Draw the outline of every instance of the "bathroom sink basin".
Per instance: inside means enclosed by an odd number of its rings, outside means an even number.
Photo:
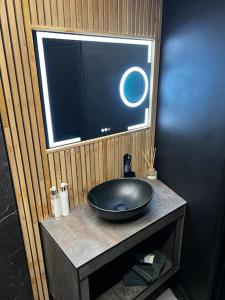
[[[88,202],[91,207],[95,209],[100,216],[106,219],[116,221],[120,221],[127,220],[142,214],[145,210],[148,204],[151,200],[153,196],[153,191],[152,187],[149,182],[142,179],[134,178],[123,178],[107,181],[98,185],[91,189],[88,193]]]

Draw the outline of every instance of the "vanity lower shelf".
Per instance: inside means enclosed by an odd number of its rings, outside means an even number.
[[[105,221],[97,216],[95,212],[85,203],[72,210],[69,216],[59,220],[53,219],[46,220],[40,223],[41,233],[44,252],[47,275],[50,293],[54,300],[123,300],[144,299],[179,270],[184,219],[186,202],[170,189],[158,180],[152,183],[154,191],[154,195],[146,214],[140,218],[129,222],[119,223],[112,223]],[[143,249],[150,252],[156,249],[160,251],[165,255],[167,259],[159,278],[149,286],[145,286],[125,287],[123,283],[123,276],[126,272],[128,267],[125,260],[129,258],[130,253],[139,253]]]
[[[177,269],[172,267],[172,263],[171,261],[167,259],[166,261],[163,269],[160,276],[155,282],[148,286],[138,286],[126,287],[124,284],[123,280],[121,280],[113,286],[111,288],[95,299],[98,300],[125,300],[142,299],[139,297],[141,297],[145,294],[149,294],[165,281],[166,281],[168,276],[172,276],[177,270],[175,270]]]
[[[144,299],[142,295],[148,295],[177,271],[179,266],[175,258],[177,254],[175,250],[176,240],[177,219],[166,226],[162,228],[125,252],[91,274],[88,279],[89,281],[90,300],[123,300]],[[138,263],[137,257],[150,253],[156,249],[166,257],[166,260],[158,278],[151,284],[144,286],[125,286],[124,281],[124,275],[131,270],[132,266]]]

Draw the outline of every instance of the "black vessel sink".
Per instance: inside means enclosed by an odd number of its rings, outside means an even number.
[[[142,214],[144,212],[147,205],[151,200],[153,196],[153,190],[151,185],[146,181],[142,179],[134,178],[122,178],[105,182],[91,189],[88,194],[88,201],[89,205],[95,209],[100,216],[106,219],[116,221],[120,221],[127,220]]]

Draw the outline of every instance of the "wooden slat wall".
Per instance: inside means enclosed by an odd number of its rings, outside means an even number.
[[[142,155],[142,151],[149,154],[149,148],[151,144],[151,129],[147,129],[136,132],[128,133],[105,139],[84,144],[80,146],[74,146],[57,151],[55,150],[48,153],[49,166],[50,172],[51,185],[56,185],[59,190],[61,181],[63,181],[69,184],[70,207],[74,207],[83,202],[86,201],[88,189],[104,181],[123,176],[123,155],[126,153],[131,153],[133,157],[132,163],[132,167],[138,177],[144,177],[146,171],[146,167]]]
[[[122,176],[122,168],[123,154],[128,152],[133,155],[133,168],[139,176],[144,176],[146,168],[141,153],[143,151],[148,152],[154,141],[158,75],[161,24],[162,0],[19,0],[0,0],[0,68],[1,72],[0,85],[0,105],[1,117],[5,134],[23,236],[33,291],[34,299],[48,299],[48,294],[38,222],[50,215],[49,189],[51,184],[59,186],[61,181],[69,182],[70,206],[74,207],[86,200],[86,193],[93,186],[103,181]],[[154,89],[152,107],[152,128],[94,141],[80,145],[74,145],[56,150],[47,152],[46,148],[37,73],[32,35],[32,29],[39,29],[66,32],[84,32],[146,38],[154,38],[156,42],[154,77]]]

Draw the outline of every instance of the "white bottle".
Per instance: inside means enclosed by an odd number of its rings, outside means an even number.
[[[61,215],[61,205],[60,200],[58,196],[56,187],[54,186],[50,189],[51,193],[51,202],[52,214],[55,218],[59,218]]]
[[[68,188],[68,184],[66,183],[61,183],[60,199],[61,203],[62,212],[62,216],[66,216],[69,215],[69,205]]]

